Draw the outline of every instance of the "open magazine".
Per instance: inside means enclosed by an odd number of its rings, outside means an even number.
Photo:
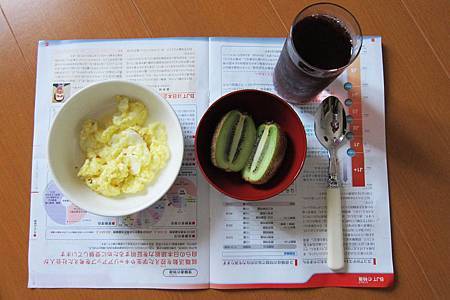
[[[280,195],[264,201],[248,202],[231,199],[208,185],[197,168],[194,153],[194,135],[196,126],[207,107],[222,95],[235,90],[251,88],[273,92],[272,74],[284,41],[280,38],[186,38],[103,40],[39,41],[38,54],[32,176],[29,248],[29,288],[85,287],[90,288],[162,288],[185,289],[210,288],[268,288],[342,286],[367,287],[385,287],[393,284],[393,270],[385,139],[385,122],[381,37],[365,37],[360,57],[332,84],[319,97],[336,94],[345,104],[350,120],[350,137],[338,153],[341,163],[343,224],[346,268],[338,273],[331,271],[326,265],[326,211],[325,200],[328,160],[326,152],[314,137],[313,117],[319,101],[295,107],[305,127],[308,145],[307,158],[301,174],[295,182]],[[90,83],[109,79],[124,79],[139,82],[158,91],[175,110],[182,125],[185,145],[184,161],[177,180],[165,196],[146,210],[124,217],[104,217],[91,214],[75,206],[58,190],[49,173],[46,151],[47,136],[50,124],[58,111],[72,94]]]

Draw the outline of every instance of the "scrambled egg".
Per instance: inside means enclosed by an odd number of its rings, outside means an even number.
[[[100,194],[107,196],[117,196],[123,193],[135,193],[143,190],[146,186],[154,181],[158,175],[159,171],[165,167],[170,156],[167,140],[166,130],[163,124],[157,122],[144,126],[148,113],[146,107],[142,102],[123,96],[115,96],[118,103],[116,114],[104,124],[94,120],[85,120],[80,135],[80,146],[87,158],[77,174],[85,181],[88,187]]]

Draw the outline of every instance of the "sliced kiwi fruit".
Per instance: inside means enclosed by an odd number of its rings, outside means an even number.
[[[211,148],[211,159],[213,164],[217,167],[229,172],[233,171],[237,172],[242,170],[245,166],[252,151],[252,148],[256,139],[256,128],[253,119],[248,115],[237,110],[232,110],[223,117],[216,128],[212,141]]]
[[[257,130],[257,137],[251,154],[247,162],[245,167],[242,171],[242,175],[243,179],[253,184],[263,184],[270,180],[276,172],[285,156],[287,140],[285,134],[277,123],[272,122],[268,122],[260,125]]]

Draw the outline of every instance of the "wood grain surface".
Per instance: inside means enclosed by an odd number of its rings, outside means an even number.
[[[41,39],[131,38],[173,36],[237,36],[284,37],[296,13],[313,1],[283,0],[230,0],[226,1],[126,0],[31,1],[0,0],[0,183],[0,299],[93,299],[97,298],[198,299],[214,298],[219,299],[289,299],[311,297],[334,299],[363,298],[367,299],[396,297],[416,299],[450,299],[450,242],[450,24],[450,2],[446,0],[389,0],[370,1],[350,0],[334,1],[351,10],[360,22],[364,34],[382,35],[386,97],[387,144],[394,265],[396,278],[394,287],[387,289],[326,288],[301,290],[181,291],[155,290],[27,289],[29,213],[37,42]]]

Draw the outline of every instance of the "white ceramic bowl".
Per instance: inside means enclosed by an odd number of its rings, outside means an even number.
[[[120,216],[132,214],[148,207],[164,196],[174,182],[179,172],[182,163],[184,146],[181,127],[178,119],[174,111],[166,100],[150,89],[141,85],[131,82],[118,80],[95,83],[79,91],[68,99],[55,118],[49,133],[47,154],[50,168],[55,182],[62,192],[76,205],[92,213],[107,216]],[[142,192],[135,194],[126,194],[122,196],[111,198],[103,196],[89,189],[81,179],[77,177],[78,168],[82,165],[85,158],[79,146],[79,135],[83,121],[89,118],[98,118],[114,111],[116,107],[114,95],[124,95],[140,100],[146,105],[149,112],[148,122],[161,121],[166,127],[170,152],[170,159],[167,165],[160,173],[157,179]]]

